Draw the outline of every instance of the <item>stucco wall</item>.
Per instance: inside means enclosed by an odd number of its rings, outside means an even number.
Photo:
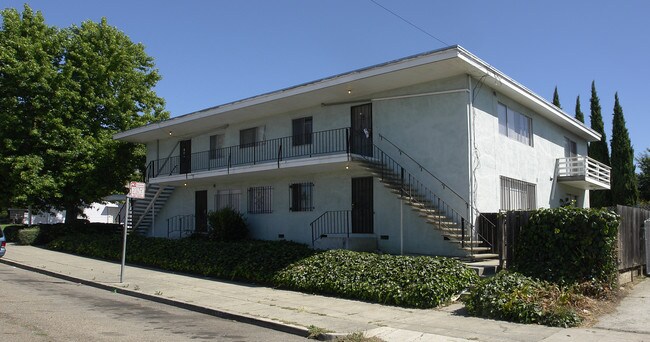
[[[577,143],[577,153],[583,156],[587,154],[587,142],[516,102],[496,92],[484,84],[474,95],[473,127],[475,131],[474,167],[476,202],[477,208],[483,212],[494,212],[500,210],[500,175],[523,181],[536,184],[536,194],[537,208],[560,206],[560,199],[566,198],[568,194],[578,195],[578,206],[588,206],[588,191],[561,185],[553,187],[556,158],[564,158],[564,138],[568,137]],[[533,133],[533,146],[524,144],[499,133],[497,106],[499,102],[531,118]]]

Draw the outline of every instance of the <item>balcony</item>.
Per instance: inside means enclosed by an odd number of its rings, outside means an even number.
[[[150,161],[147,166],[146,181],[172,181],[180,175],[185,176],[189,174],[206,176],[254,171],[258,169],[279,168],[292,161],[321,158],[338,155],[347,157],[350,149],[349,139],[350,131],[349,127],[331,130],[316,132],[308,134],[285,137],[241,145],[237,145],[211,150],[207,150],[186,155],[176,156]],[[313,161],[318,163],[318,159]]]
[[[558,183],[565,184],[576,188],[588,190],[605,190],[610,189],[610,178],[611,168],[604,164],[586,156],[575,156],[577,157],[558,158],[556,165],[556,173]]]

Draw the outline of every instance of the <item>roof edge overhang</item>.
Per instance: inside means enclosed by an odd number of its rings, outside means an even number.
[[[348,84],[352,82],[440,61],[457,58],[465,64],[468,75],[494,83],[493,87],[512,95],[524,105],[534,110],[559,125],[571,131],[588,141],[600,140],[600,134],[585,126],[577,120],[562,111],[543,98],[490,65],[460,46],[455,45],[403,58],[306,83],[216,106],[179,116],[160,122],[154,123],[117,133],[112,137],[117,140],[143,143],[151,140],[144,137],[153,134],[160,137],[166,136],[175,126],[221,114],[267,103],[281,99],[317,91],[327,88]]]
[[[588,127],[567,113],[558,108],[547,100],[516,81],[460,46],[458,46],[459,54],[459,58],[466,62],[475,72],[470,74],[479,79],[485,76],[486,81],[493,83],[495,87],[501,89],[505,88],[510,90],[510,92],[516,94],[518,99],[523,99],[522,104],[530,108],[559,125],[569,130],[588,141],[596,141],[602,139],[599,133]]]

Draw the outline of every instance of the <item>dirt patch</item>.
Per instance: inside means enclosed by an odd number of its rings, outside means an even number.
[[[579,304],[577,309],[580,310],[583,321],[580,327],[591,327],[597,323],[601,316],[615,312],[621,300],[627,296],[634,287],[644,279],[644,277],[636,277],[633,282],[629,282],[620,286],[617,291],[607,298],[600,299],[586,298],[584,302]]]

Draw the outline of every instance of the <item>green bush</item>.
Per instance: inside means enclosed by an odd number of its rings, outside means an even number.
[[[218,241],[236,241],[245,239],[248,234],[248,228],[242,214],[235,210],[230,208],[225,208],[215,211],[211,211],[208,215],[208,220],[211,230],[209,235],[210,239]]]
[[[615,213],[600,209],[585,209],[570,207],[563,207],[552,209],[541,209],[533,213],[527,225],[522,230],[515,251],[512,269],[526,275],[564,285],[589,282],[606,284],[610,288],[616,286],[618,273],[617,266],[617,236],[619,217]]]
[[[44,245],[62,236],[80,234],[94,234],[98,235],[107,234],[116,234],[121,230],[122,226],[119,224],[93,223],[88,223],[87,221],[79,220],[72,223],[44,224],[39,225],[40,232],[35,244]]]
[[[278,286],[308,292],[336,295],[337,296],[408,307],[425,308],[437,307],[465,289],[478,279],[477,274],[457,260],[439,257],[382,255],[341,250],[330,250],[299,261],[279,273],[275,278],[275,282]]]
[[[305,245],[284,241],[255,241],[221,242],[209,240],[189,239],[174,240],[136,236],[129,236],[127,240],[127,262],[174,271],[230,280],[237,280],[292,289],[402,306],[428,308],[437,306],[459,293],[477,280],[476,274],[458,261],[445,258],[396,256],[346,251],[316,252]],[[100,235],[78,234],[64,236],[51,242],[47,247],[55,250],[117,261],[121,255],[121,237],[117,235]]]
[[[471,290],[470,295],[463,299],[466,309],[471,315],[520,323],[533,323],[561,327],[571,327],[577,325],[582,321],[571,304],[581,300],[582,296],[566,290],[561,289],[558,285],[543,281],[536,280],[518,273],[501,272],[494,277],[483,280],[476,287]]]
[[[17,238],[16,243],[20,245],[32,245],[37,240],[40,230],[37,226],[32,228],[28,228],[20,229],[17,233]]]
[[[27,228],[27,226],[25,225],[10,225],[5,227],[3,231],[7,242],[17,242],[18,240],[18,232],[22,229]]]

